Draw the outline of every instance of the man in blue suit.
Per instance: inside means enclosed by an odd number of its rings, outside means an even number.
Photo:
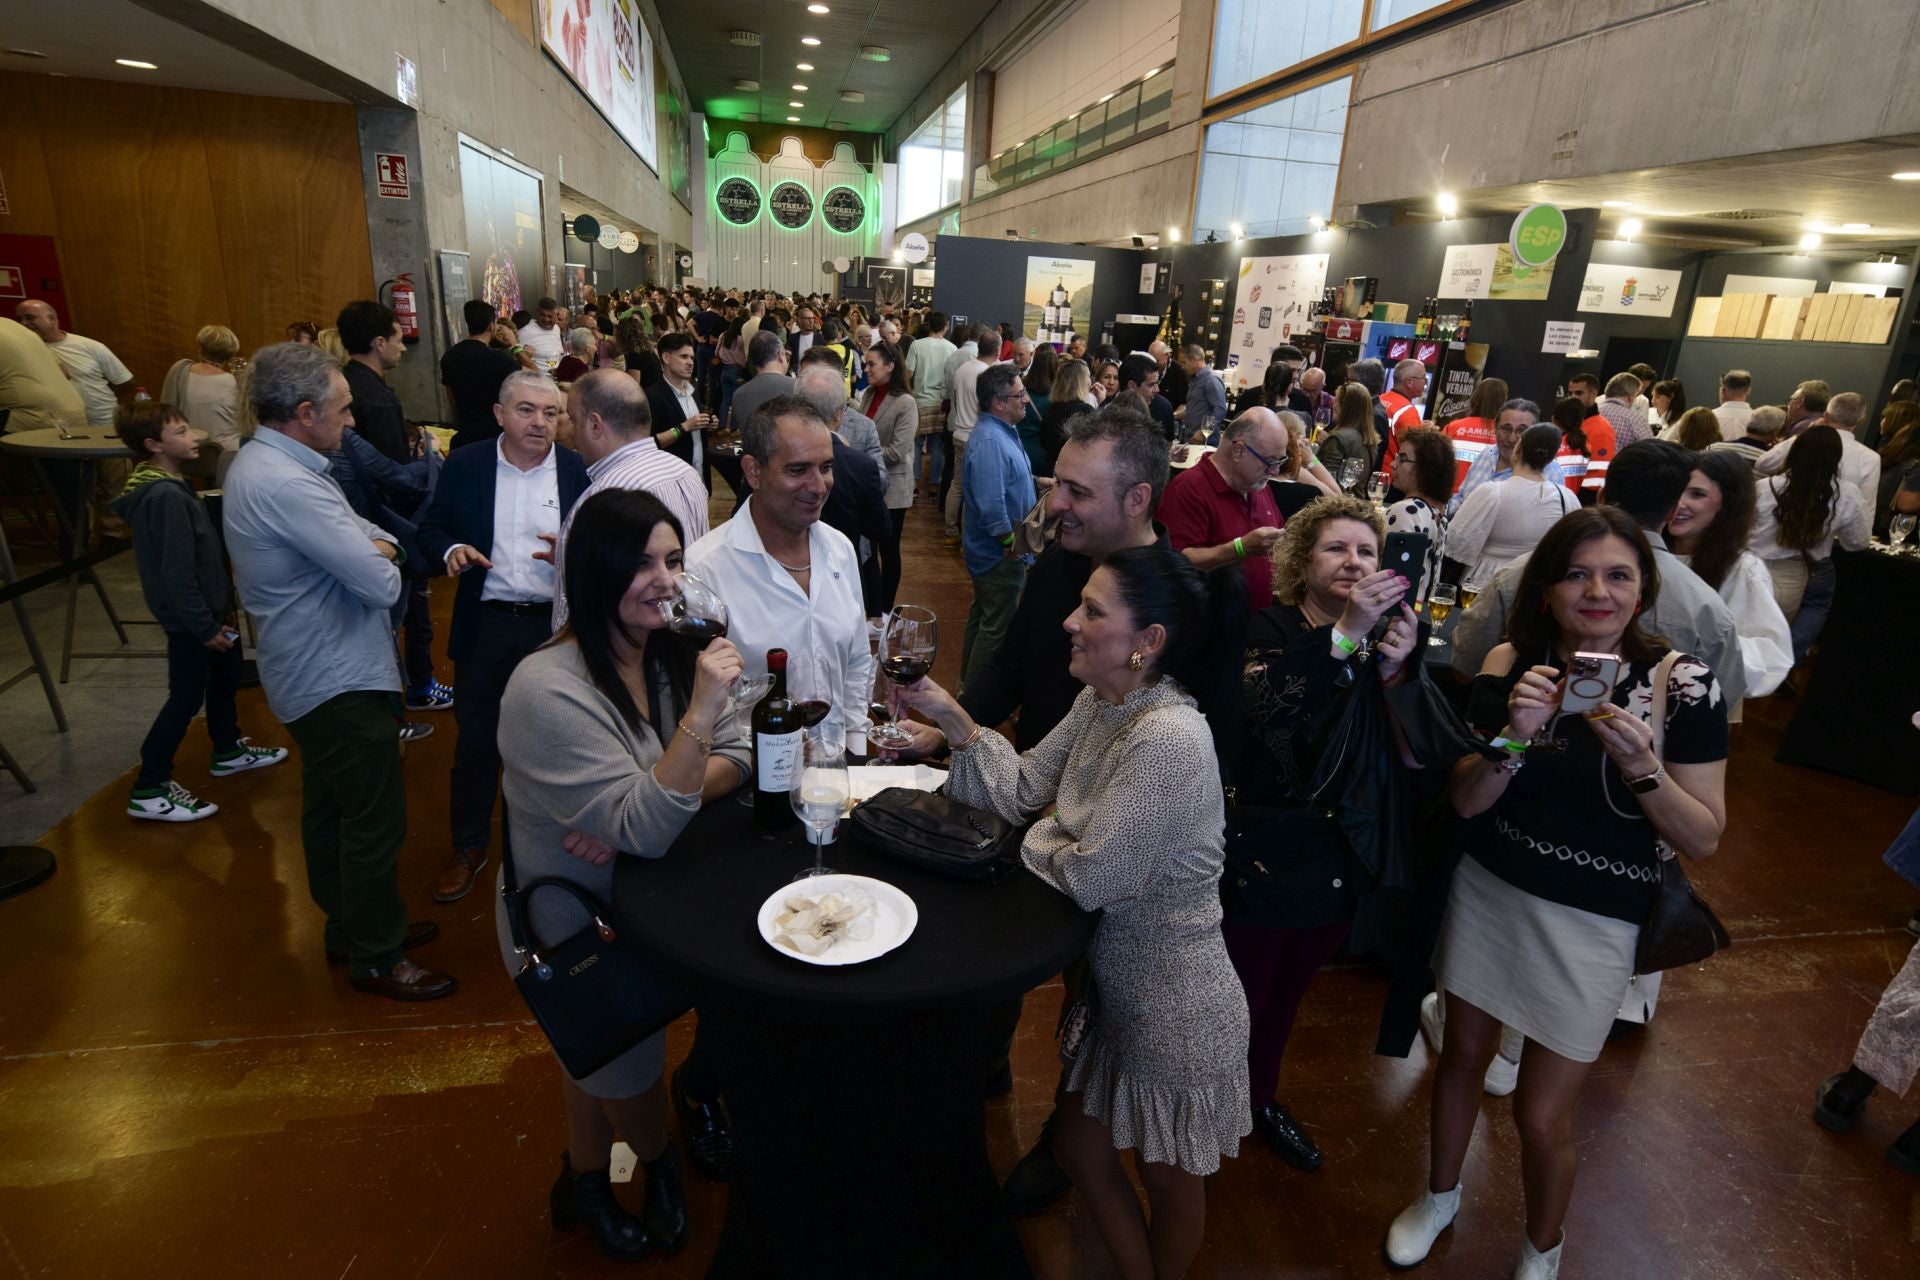
[[[504,381],[494,412],[503,432],[494,444],[459,450],[444,464],[436,492],[418,528],[420,551],[460,578],[448,644],[461,693],[455,705],[458,734],[450,783],[450,820],[453,852],[432,890],[435,901],[451,902],[466,896],[485,863],[501,762],[496,741],[501,697],[517,663],[549,638],[556,580],[551,551],[565,517],[590,483],[582,457],[554,442],[561,402],[558,388],[545,373],[515,372]]]

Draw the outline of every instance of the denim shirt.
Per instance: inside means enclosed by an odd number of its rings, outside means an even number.
[[[258,660],[262,684],[274,716],[288,724],[342,693],[373,690],[399,692],[402,686],[387,613],[403,589],[399,570],[372,544],[375,538],[398,544],[396,537],[355,515],[339,485],[329,476],[326,457],[275,429],[261,425],[250,445],[238,452],[225,485],[223,526],[242,601],[259,626]]]
[[[976,423],[963,461],[962,498],[964,514],[962,547],[968,573],[977,577],[994,569],[1005,558],[1003,541],[1036,502],[1036,490],[1028,459],[1015,427],[984,411]],[[1030,564],[1031,556],[1021,558]]]

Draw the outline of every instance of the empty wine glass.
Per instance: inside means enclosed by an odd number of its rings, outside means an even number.
[[[795,882],[834,873],[823,864],[824,844],[831,839],[834,828],[850,806],[851,793],[844,738],[822,727],[803,731],[801,745],[801,755],[790,792],[790,800],[795,813],[806,827],[814,850],[813,865],[792,877]]]
[[[1890,548],[1897,554],[1907,554],[1907,542],[1920,520],[1920,514],[1895,512],[1890,521],[1888,539]]]
[[[911,745],[913,736],[894,722],[898,714],[897,689],[916,683],[930,672],[937,652],[937,619],[932,611],[921,606],[901,605],[890,611],[881,630],[878,667],[889,686],[886,704],[874,717],[877,723],[869,736],[877,745],[896,750]]]
[[[1343,492],[1352,492],[1362,476],[1365,466],[1363,459],[1349,458],[1342,462],[1337,478],[1340,487]]]
[[[1369,475],[1367,485],[1368,499],[1376,505],[1380,505],[1383,501],[1388,489],[1387,477],[1379,472],[1374,472]]]

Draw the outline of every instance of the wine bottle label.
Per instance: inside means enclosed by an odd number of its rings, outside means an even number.
[[[802,740],[802,730],[797,730],[781,734],[755,733],[755,746],[758,790],[771,792],[789,792],[795,781]]]

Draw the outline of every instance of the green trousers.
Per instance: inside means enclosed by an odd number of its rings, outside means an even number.
[[[968,611],[963,642],[961,681],[963,689],[976,668],[991,659],[1005,641],[1023,589],[1028,566],[1018,557],[1006,557],[986,573],[973,576],[973,599]]]
[[[287,726],[299,746],[302,763],[302,835],[310,895],[326,916],[325,949],[348,954],[351,976],[362,977],[390,971],[401,957],[408,915],[397,885],[397,860],[406,832],[406,808],[394,694],[378,691],[356,691],[335,696]]]

